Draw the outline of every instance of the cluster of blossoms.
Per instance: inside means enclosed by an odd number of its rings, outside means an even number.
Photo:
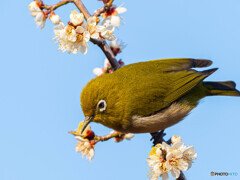
[[[191,166],[194,159],[196,159],[197,155],[194,151],[194,147],[192,146],[185,146],[182,142],[182,138],[178,136],[173,136],[171,139],[172,143],[172,147],[164,142],[162,144],[158,144],[154,147],[153,147],[147,160],[148,163],[150,168],[150,172],[149,177],[150,175],[151,180],[157,180],[160,176],[164,180],[168,180],[169,178],[168,173],[170,172],[173,177],[177,179],[180,175],[181,170],[182,171],[187,171]]]
[[[88,125],[82,133],[81,132],[84,122],[82,122],[84,121],[80,122],[77,130],[75,131],[69,132],[74,135],[75,135],[75,137],[78,142],[76,145],[76,152],[79,152],[83,154],[82,158],[83,157],[86,156],[86,158],[90,161],[92,160],[95,154],[94,148],[96,143],[97,143],[100,141],[106,141],[112,138],[113,138],[115,142],[120,142],[124,140],[124,139],[129,140],[134,137],[134,134],[129,133],[127,134],[123,134],[116,131],[113,131],[108,135],[100,137],[95,135],[96,134],[92,131],[90,126]]]
[[[86,54],[88,50],[88,42],[91,38],[95,39],[102,38],[107,40],[112,41],[117,38],[113,35],[114,29],[120,25],[121,20],[118,14],[126,12],[126,8],[121,7],[117,7],[113,5],[105,12],[100,15],[103,17],[102,25],[98,25],[100,20],[97,16],[92,16],[87,19],[87,23],[84,23],[84,18],[83,14],[75,11],[72,11],[70,15],[70,22],[66,25],[62,22],[60,16],[55,14],[52,10],[43,11],[44,8],[46,8],[42,1],[36,1],[29,3],[29,8],[32,16],[36,17],[35,21],[38,27],[40,25],[42,30],[45,26],[46,20],[48,17],[55,25],[59,25],[54,28],[55,38],[59,44],[59,49],[65,52],[76,54],[80,51],[82,54]]]
[[[52,22],[53,23],[57,25],[61,22],[61,20],[60,16],[55,14],[52,10],[52,12],[47,11],[43,11],[43,9],[44,5],[42,1],[34,1],[29,4],[29,9],[31,13],[32,16],[37,18],[35,18],[35,24],[36,22],[37,26],[40,26],[42,30],[45,26],[46,20],[48,18],[48,14],[49,16],[49,18]],[[49,14],[50,13],[50,16]]]
[[[70,20],[69,24],[65,26],[62,22],[56,27],[54,29],[55,37],[59,43],[59,49],[63,51],[63,52],[67,51],[68,53],[72,53],[76,54],[80,51],[81,53],[86,54],[88,49],[88,45],[87,43],[90,39],[91,38],[97,39],[101,37],[110,41],[114,40],[115,38],[113,34],[114,28],[114,27],[110,25],[108,26],[103,26],[97,25],[98,21],[99,21],[97,17],[93,16],[87,19],[87,23],[84,23],[84,17],[82,13],[79,13],[75,11],[72,11],[70,15]]]
[[[78,143],[76,145],[76,152],[79,152],[83,154],[82,158],[83,157],[85,156],[91,161],[94,156],[95,153],[94,148],[95,144],[90,142],[89,138],[90,139],[94,137],[94,133],[91,131],[91,127],[88,125],[81,135],[82,136],[75,136],[76,140],[78,140]],[[77,131],[74,131],[78,134],[80,134],[83,124],[83,122],[80,122]]]

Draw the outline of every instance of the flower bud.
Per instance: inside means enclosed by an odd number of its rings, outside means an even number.
[[[59,15],[57,15],[53,12],[51,12],[49,18],[52,22],[54,24],[58,25],[61,21],[61,19]]]
[[[70,17],[70,21],[74,26],[81,25],[79,24],[83,23],[83,19],[84,17],[82,13],[78,13],[78,12],[74,10],[74,11],[71,12]]]
[[[93,71],[94,75],[97,77],[105,73],[104,72],[101,68],[94,68]]]
[[[34,1],[30,3],[29,6],[29,10],[31,11],[31,15],[35,17],[36,17],[39,12],[41,12],[41,10],[36,1]]]
[[[172,144],[174,144],[178,142],[182,142],[182,138],[179,136],[173,135],[175,136],[172,136],[171,140]]]
[[[128,140],[132,139],[134,136],[134,134],[132,133],[128,133],[124,135],[124,138]]]

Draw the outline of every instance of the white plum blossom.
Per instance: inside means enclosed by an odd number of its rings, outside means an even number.
[[[158,144],[154,147],[153,147],[147,160],[148,163],[150,168],[150,177],[152,180],[156,180],[160,177],[165,180],[169,179],[168,173],[171,172],[172,177],[176,178],[177,179],[180,175],[181,171],[187,171],[191,166],[194,159],[196,159],[197,155],[194,151],[194,150],[193,146],[185,146],[182,142],[182,140],[180,136],[173,136],[171,140],[173,145],[171,146],[167,144],[164,141],[162,144]]]
[[[193,160],[197,158],[197,154],[194,150],[194,147],[192,146],[188,146],[190,147],[185,148],[183,152],[183,156],[184,160],[186,160],[188,163],[188,169],[191,168],[193,161]]]
[[[92,16],[88,18],[87,21],[87,30],[89,31],[91,38],[93,38],[98,39],[99,37],[99,33],[100,29],[98,28],[101,26],[97,25],[97,18],[96,16]]]
[[[35,19],[35,22],[38,27],[40,26],[42,30],[45,27],[46,17],[42,10],[40,8],[37,2],[38,1],[34,1],[30,3],[29,5],[29,9],[31,12],[31,14],[33,17],[37,17]]]
[[[94,156],[95,152],[94,149],[94,145],[91,145],[90,141],[88,139],[84,139],[79,136],[75,136],[75,137],[78,141],[77,145],[76,146],[76,152],[79,152],[83,154],[82,159],[85,155],[89,160],[90,162]]]
[[[114,35],[113,36],[114,29],[115,29],[113,25],[105,24],[101,26],[99,26],[99,29],[98,29],[100,33],[101,37],[110,41],[112,41],[116,39]]]
[[[128,10],[124,7],[120,7],[122,6],[116,7],[114,4],[113,6],[109,8],[106,12],[101,14],[101,15],[103,18],[102,24],[110,24],[114,26],[115,27],[119,27],[121,23],[121,17],[118,15],[124,13]]]
[[[168,180],[169,178],[168,173],[169,171],[165,166],[166,159],[165,161],[166,154],[170,146],[164,142],[161,144],[157,144],[156,147],[153,147],[148,158],[147,157],[147,162],[150,168],[151,168],[150,171],[149,178],[150,176],[151,180],[156,180],[160,177],[162,177],[163,180]]]
[[[90,38],[89,32],[84,29],[86,28],[79,26],[76,28],[70,25],[65,26],[62,22],[59,25],[54,28],[55,37],[59,43],[59,49],[63,51],[63,52],[67,51],[70,55],[70,53],[76,54],[80,51],[81,53],[86,54],[88,49],[87,41],[88,42]]]
[[[59,15],[57,15],[53,12],[51,12],[49,18],[53,24],[58,25],[61,21],[61,19]]]
[[[171,174],[174,178],[178,178],[180,175],[180,171],[184,171],[188,170],[188,162],[183,159],[183,152],[179,149],[175,147],[172,148],[174,149],[170,149],[168,153],[167,153],[165,166],[166,166],[167,169],[170,170]]]
[[[114,26],[108,24],[104,25],[97,25],[98,18],[96,16],[92,16],[87,19],[88,30],[91,36],[91,38],[99,39],[99,35],[105,39],[110,40],[108,41],[112,41],[116,38],[115,37],[113,34],[115,28],[114,27]]]

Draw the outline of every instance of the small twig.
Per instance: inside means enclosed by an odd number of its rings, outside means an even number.
[[[104,5],[105,6],[101,8],[96,10],[93,16],[97,16],[97,17],[101,15],[103,13],[107,11],[108,11],[108,9],[112,6],[113,0],[110,0],[109,2]]]
[[[115,137],[120,138],[124,136],[126,134],[124,134],[120,132],[114,131],[116,132],[107,135],[101,136],[99,136],[95,135],[93,131],[90,131],[93,133],[90,133],[91,136],[86,135],[84,136],[77,131],[70,131],[69,133],[75,136],[80,136],[80,137],[88,139],[95,144],[101,141],[106,141]]]
[[[60,1],[59,3],[52,5],[44,5],[43,7],[44,9],[52,11],[55,10],[60,7],[69,3],[72,3],[74,1],[72,0],[62,0],[64,1]]]
[[[105,6],[96,10],[93,16],[97,16],[97,17],[101,15],[101,14],[105,12],[110,8],[107,6]]]
[[[114,132],[114,133],[103,136],[95,136],[94,139],[95,140],[99,141],[97,142],[102,141],[106,141],[110,139],[115,137],[119,137],[124,136],[124,134],[119,132]]]

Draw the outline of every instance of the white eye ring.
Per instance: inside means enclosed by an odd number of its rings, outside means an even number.
[[[100,112],[102,112],[106,110],[107,106],[106,101],[104,100],[100,100],[97,105],[98,108]]]

